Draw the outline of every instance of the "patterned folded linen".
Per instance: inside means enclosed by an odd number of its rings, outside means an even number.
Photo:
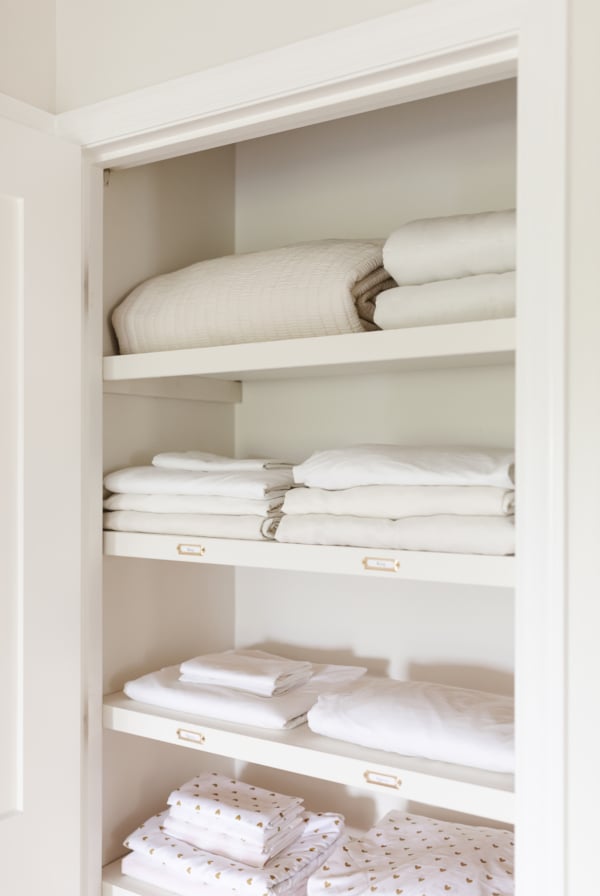
[[[404,225],[392,233],[386,241],[383,250],[384,267],[400,286],[421,284],[441,280],[448,280],[481,274],[513,272],[516,266],[516,216],[514,210],[500,211],[415,220]]]
[[[367,485],[408,485],[453,486],[482,485],[512,489],[514,481],[514,454],[505,449],[458,447],[418,447],[395,445],[365,444],[341,448],[317,451],[301,464],[293,467],[294,482],[312,487],[335,490]]]
[[[166,813],[160,813],[147,820],[125,840],[124,845],[140,855],[155,862],[157,867],[173,872],[175,881],[182,880],[195,883],[197,894],[206,886],[217,889],[222,893],[243,892],[251,896],[264,896],[265,892],[280,896],[295,890],[318,868],[333,850],[340,839],[343,829],[343,817],[339,815],[306,812],[303,817],[304,822],[299,838],[280,855],[272,859],[261,869],[234,862],[225,857],[206,851],[165,834],[162,829]]]
[[[179,665],[164,668],[127,682],[124,687],[125,694],[134,700],[166,709],[219,720],[269,729],[289,729],[304,723],[308,711],[321,693],[336,689],[362,676],[366,671],[365,667],[314,664],[314,674],[307,683],[279,696],[263,697],[216,685],[200,685],[179,681]]]
[[[280,492],[265,498],[241,498],[207,495],[142,495],[121,493],[108,496],[104,501],[104,509],[108,511],[133,511],[153,513],[200,514],[271,516],[275,512],[281,510],[285,492]]]
[[[259,459],[251,458],[245,459],[231,458],[199,451],[189,450],[180,452],[166,452],[155,455],[152,460],[152,465],[163,468],[205,472],[235,472],[254,471],[266,469],[291,468],[292,464],[287,462],[271,459]]]
[[[339,240],[333,239],[299,244],[277,249],[212,259],[146,281],[131,292],[114,311],[112,320],[121,353],[145,352],[348,333],[377,328],[372,322],[372,308],[367,308],[365,320],[360,313],[380,291],[396,284],[382,265],[383,240]]]
[[[406,756],[419,757],[506,773],[514,773],[514,701],[512,697],[426,682],[401,681],[367,676],[334,694],[323,694],[308,713],[308,725],[315,733],[368,747],[396,753]]]
[[[223,472],[198,472],[160,468],[155,466],[127,467],[107,474],[104,479],[104,486],[109,492],[152,495],[176,495],[213,496],[261,499],[273,494],[278,494],[290,487],[293,482],[292,472],[288,469]]]
[[[280,514],[267,516],[178,513],[154,513],[130,511],[111,511],[103,513],[103,525],[105,530],[154,534],[164,534],[212,538],[252,540],[274,540],[276,530],[281,518]]]
[[[514,271],[501,274],[484,274],[448,280],[441,280],[414,286],[402,286],[388,290],[377,298],[373,319],[381,329],[390,329],[514,317],[516,310],[516,292]]]
[[[514,490],[489,486],[410,486],[372,485],[336,490],[317,488],[293,488],[285,494],[282,510],[287,515],[310,514],[327,514],[394,519],[404,517],[448,514],[496,516],[514,514]]]
[[[514,517],[444,515],[409,517],[393,520],[324,514],[306,514],[302,515],[283,515],[274,536],[278,542],[322,545],[336,545],[397,550],[428,551],[448,553],[499,555],[512,555],[515,550]]]
[[[514,835],[509,830],[444,821],[392,810],[361,838],[344,838],[330,857],[311,877],[308,883],[308,896],[370,896],[374,891],[379,896],[477,896],[514,896]]]
[[[308,662],[292,660],[260,650],[248,649],[234,649],[219,653],[202,655],[183,662],[180,667],[180,680],[195,683],[220,685],[264,696],[272,696],[282,694],[308,681],[313,674],[313,665]]]

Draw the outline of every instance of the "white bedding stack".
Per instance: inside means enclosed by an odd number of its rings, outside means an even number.
[[[197,894],[202,891],[214,894],[247,893],[251,896],[279,895],[300,896],[306,892],[307,881],[337,845],[343,830],[343,817],[335,814],[307,812],[300,799],[272,792],[214,773],[204,773],[183,784],[168,796],[168,809],[147,820],[126,839],[124,845],[133,851],[122,859],[123,873],[182,896]]]
[[[160,453],[153,458],[152,466],[132,467],[110,473],[104,479],[105,488],[112,493],[104,502],[104,529],[120,531],[254,540],[273,539],[278,522],[285,492],[292,484],[291,464],[271,459],[237,459],[195,451]]]
[[[360,445],[352,447],[319,451],[293,469],[294,482],[305,487],[289,490],[284,497],[283,512],[275,537],[280,542],[474,554],[508,555],[514,553],[514,456],[506,450],[463,448],[423,448],[394,445]]]
[[[385,268],[399,285],[377,296],[374,321],[381,329],[390,329],[511,317],[515,314],[516,220],[514,210],[470,214],[411,221],[392,233],[384,244],[383,255]]]

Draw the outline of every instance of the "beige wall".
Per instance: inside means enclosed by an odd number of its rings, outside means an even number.
[[[270,49],[413,5],[420,0],[305,0],[301,3],[283,3],[278,0],[221,0],[217,3],[203,0],[109,0],[99,3],[88,0],[57,0],[57,111],[63,111]]]
[[[55,0],[2,0],[0,7],[0,92],[27,103],[51,112],[55,109],[56,53],[55,32]]]

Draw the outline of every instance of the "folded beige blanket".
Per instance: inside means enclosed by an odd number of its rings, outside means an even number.
[[[333,239],[298,244],[278,249],[230,256],[203,261],[180,270],[150,279],[133,290],[114,311],[112,320],[122,354],[349,333],[378,328],[373,322],[373,301],[379,292],[396,285],[382,265],[383,240],[340,240]]]
[[[129,511],[113,511],[103,513],[104,529],[118,531],[157,534],[169,534],[185,536],[224,538],[254,540],[273,539],[280,517],[279,515],[267,516],[178,513],[156,513]]]

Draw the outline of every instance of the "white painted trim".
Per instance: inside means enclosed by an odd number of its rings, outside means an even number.
[[[16,99],[6,94],[0,93],[0,118],[4,118],[15,123],[41,131],[47,134],[54,134],[56,125],[56,116],[39,108]]]
[[[400,102],[509,77],[516,72],[519,0],[428,0],[411,8],[280,48],[57,115],[57,134],[92,149],[91,158],[96,164],[126,166],[191,151]]]
[[[125,380],[105,381],[103,389],[105,394],[118,394],[128,396],[137,396],[157,398],[215,402],[238,403],[242,401],[242,388],[241,383],[234,381],[192,376],[164,379],[160,378],[156,379]]]

